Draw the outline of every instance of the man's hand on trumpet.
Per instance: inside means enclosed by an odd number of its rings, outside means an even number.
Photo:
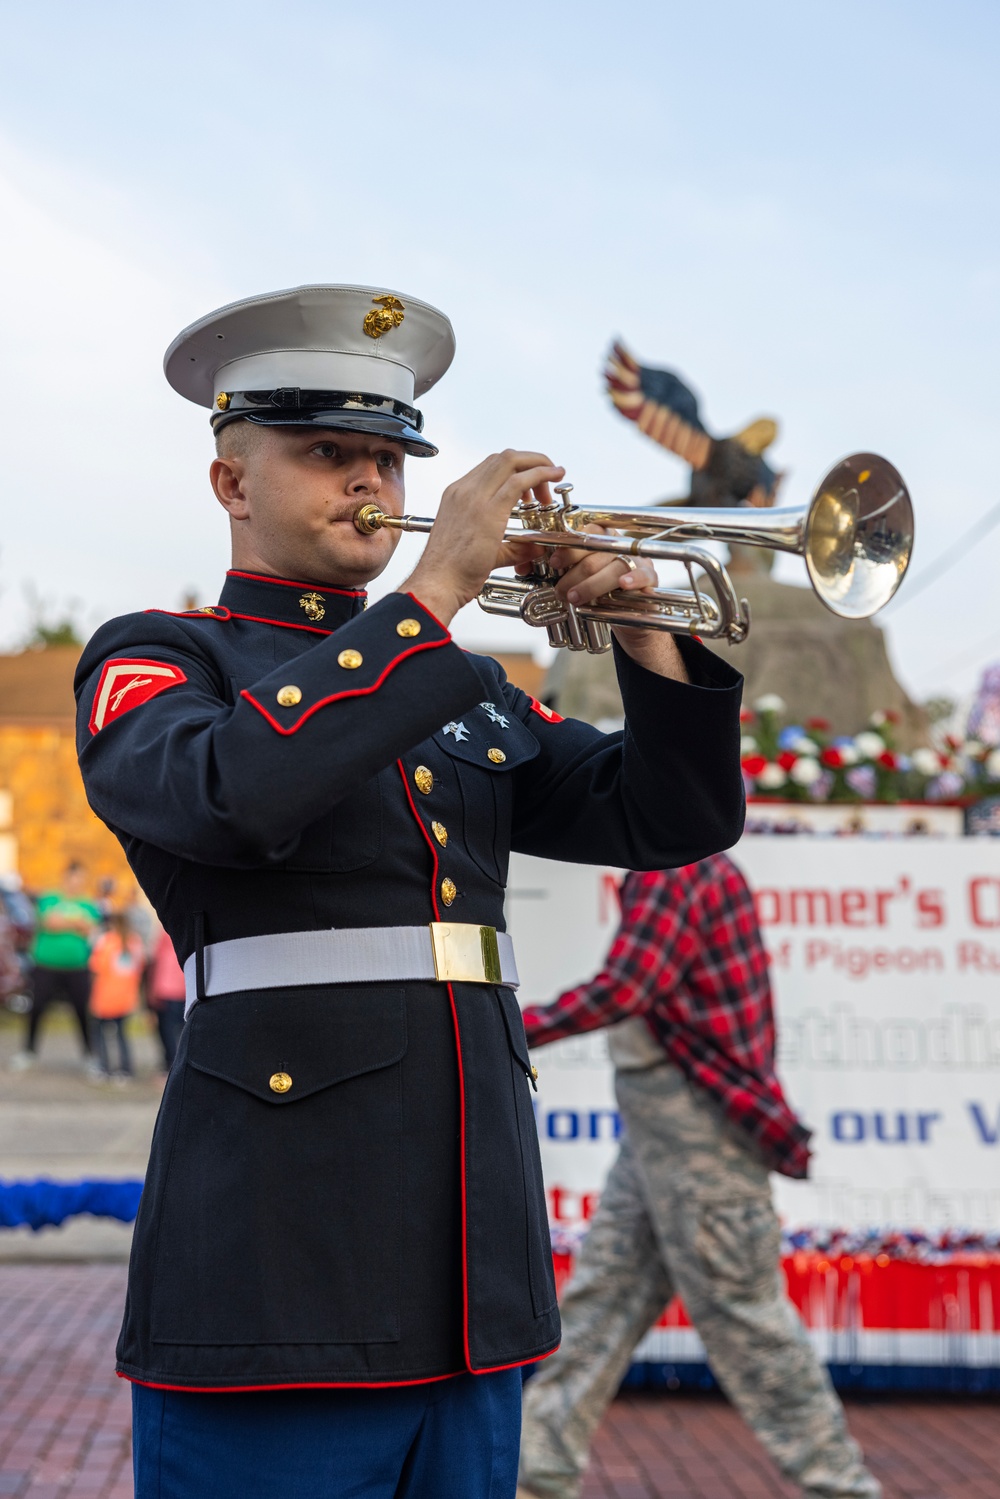
[[[521,574],[530,572],[533,563],[544,557],[560,574],[555,591],[570,604],[586,604],[615,589],[636,592],[657,586],[654,564],[642,557],[630,558],[570,548],[546,549],[532,543],[503,541],[514,508],[524,495],[532,494],[544,507],[552,504],[549,486],[562,480],[566,471],[543,454],[509,449],[488,458],[445,490],[423,557],[401,589],[414,595],[447,627],[459,609],[477,597],[490,573],[497,567],[512,566]],[[614,627],[614,634],[625,651],[647,670],[682,681],[689,679],[673,636],[658,632]]]
[[[592,551],[554,548],[548,560],[560,576],[555,591],[571,605],[585,605],[614,590],[639,593],[656,587],[659,579],[651,559],[639,556],[634,558]],[[647,670],[685,682],[688,675],[674,638],[670,634],[615,626],[612,631],[622,649]],[[585,529],[598,534],[615,534],[603,527],[591,525]],[[530,565],[517,565],[518,573],[530,571]]]
[[[548,484],[561,480],[566,472],[542,454],[510,450],[491,456],[445,490],[421,560],[400,590],[412,594],[447,627],[459,609],[477,597],[491,571],[497,567],[529,564],[543,554],[540,548],[531,544],[503,543],[503,535],[510,522],[511,512],[523,495],[533,491],[544,506],[552,503]]]

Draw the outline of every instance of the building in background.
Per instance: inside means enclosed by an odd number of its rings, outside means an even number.
[[[112,879],[122,888],[130,889],[134,881],[119,844],[88,807],[76,759],[73,678],[80,651],[79,646],[53,646],[0,657],[0,873],[18,873],[31,892],[55,885],[69,861],[78,860],[86,866],[93,882]]]

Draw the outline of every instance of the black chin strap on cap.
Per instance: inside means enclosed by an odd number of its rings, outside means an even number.
[[[423,427],[423,415],[418,409],[397,399],[367,393],[323,390],[304,390],[297,387],[282,387],[274,390],[222,392],[216,397],[217,412],[212,417],[213,424],[236,413],[245,414],[253,412],[276,419],[271,413],[292,411],[304,414],[319,411],[342,410],[392,415],[404,421],[419,433]]]

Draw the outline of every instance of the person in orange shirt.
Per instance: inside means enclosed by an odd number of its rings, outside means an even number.
[[[93,977],[89,1008],[94,1022],[95,1040],[101,1077],[124,1081],[134,1076],[125,1029],[125,1020],[138,1009],[140,985],[145,962],[145,952],[142,940],[132,927],[125,912],[118,912],[111,917],[109,929],[96,943],[89,961]],[[120,1065],[113,1075],[109,1064],[108,1031],[116,1032]]]

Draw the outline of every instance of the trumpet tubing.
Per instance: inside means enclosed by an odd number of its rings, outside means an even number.
[[[532,497],[515,507],[504,541],[533,543],[552,551],[565,547],[683,564],[691,587],[631,593],[616,589],[587,605],[569,606],[555,591],[556,572],[548,562],[539,562],[528,577],[490,576],[477,600],[488,613],[519,618],[547,631],[551,645],[598,653],[610,648],[612,626],[645,628],[741,642],[751,628],[747,601],[738,597],[726,568],[697,542],[716,541],[774,549],[802,556],[816,597],[832,612],[849,620],[869,617],[888,602],[902,582],[913,548],[913,515],[909,492],[895,467],[877,455],[860,452],[842,460],[826,474],[807,505],[769,509],[661,507],[577,506],[570,501],[571,485],[556,486],[559,502],[545,507]],[[358,510],[353,523],[365,535],[384,528],[426,535],[433,527],[430,518],[388,516],[371,502]],[[694,569],[698,567],[705,576],[696,583]],[[596,525],[606,529],[598,534],[586,528]]]

